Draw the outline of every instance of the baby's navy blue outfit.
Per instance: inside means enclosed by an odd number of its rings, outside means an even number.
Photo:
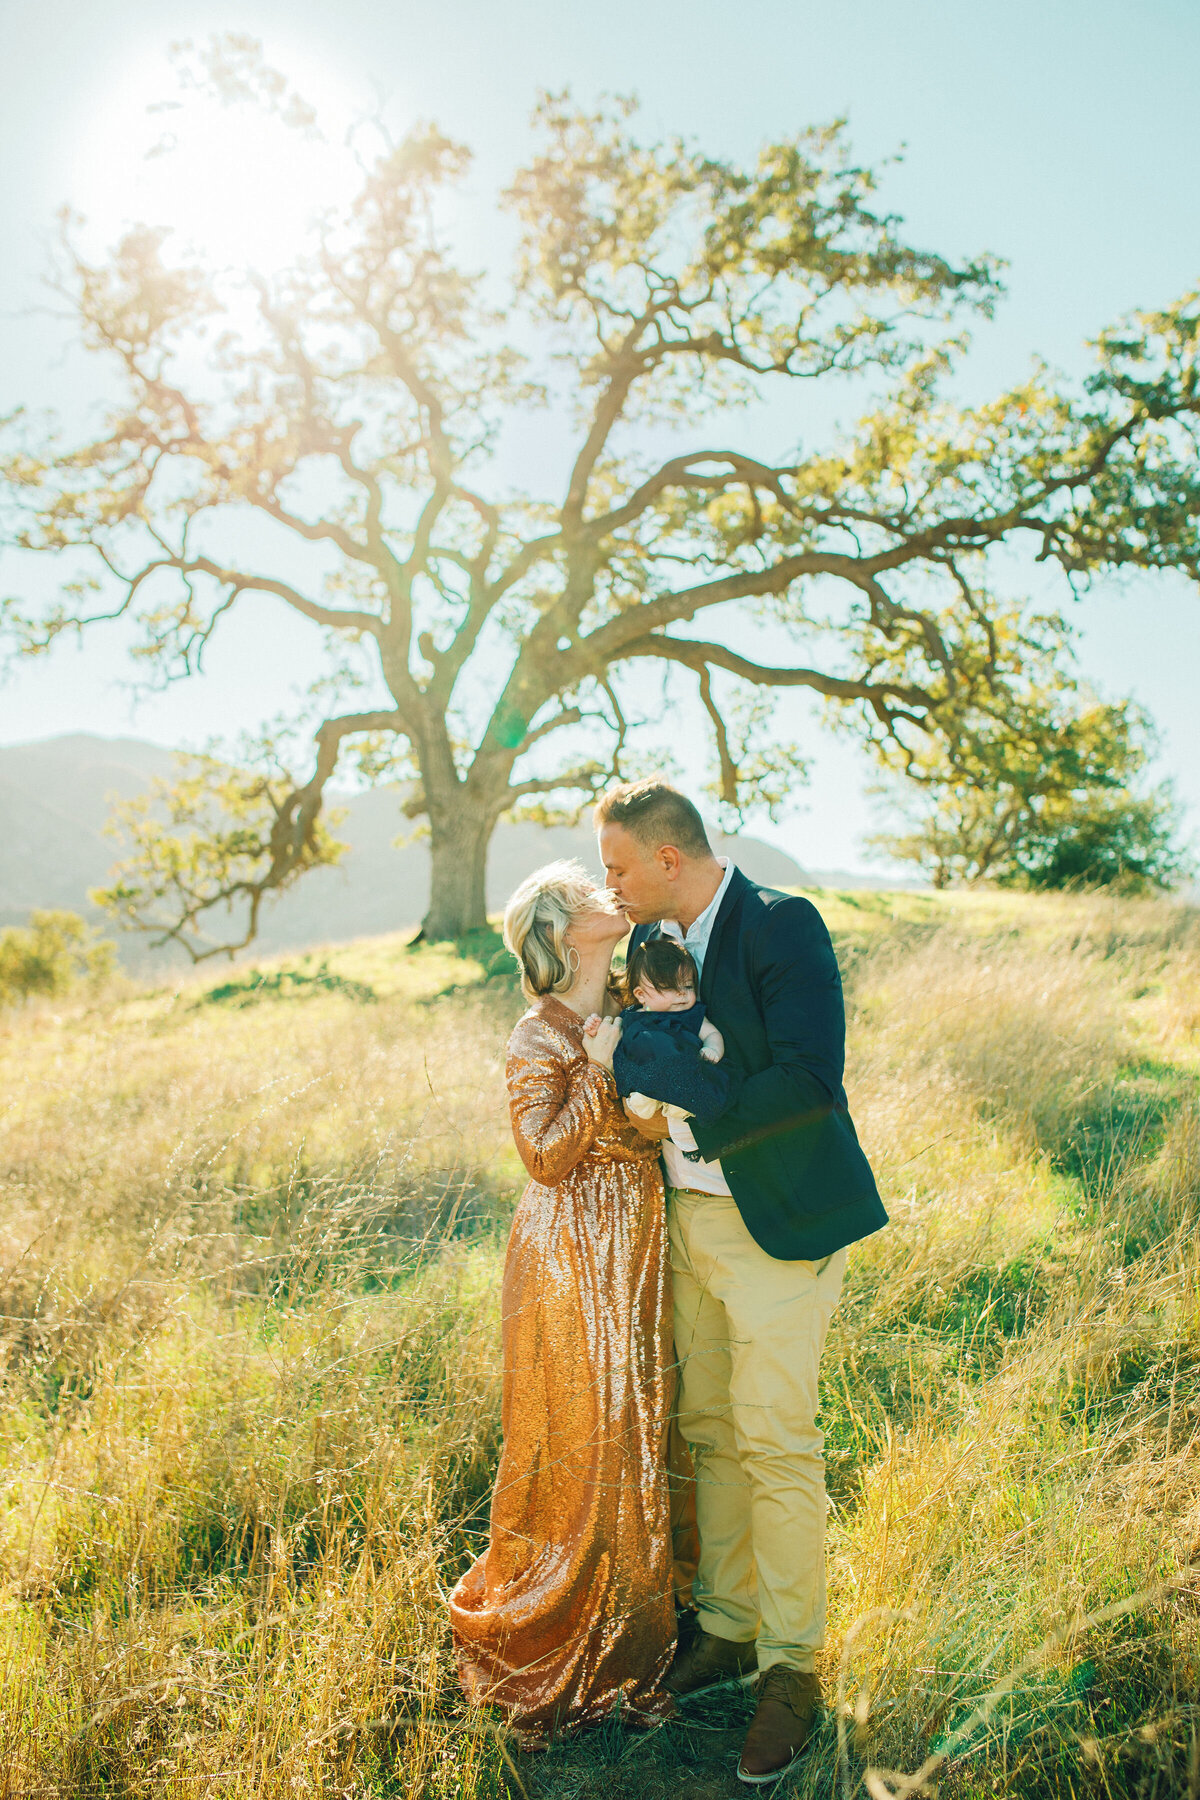
[[[712,1063],[702,1059],[699,1032],[705,1017],[705,1006],[700,1001],[682,1012],[651,1012],[632,1006],[621,1011],[622,1032],[612,1060],[619,1096],[641,1093],[661,1102],[678,1105],[697,1118],[715,1119],[730,1105],[739,1084],[727,1062]]]

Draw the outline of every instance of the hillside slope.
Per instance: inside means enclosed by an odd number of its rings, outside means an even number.
[[[107,740],[80,734],[0,750],[0,925],[23,923],[32,907],[64,907],[96,917],[87,899],[89,888],[102,884],[121,850],[104,832],[113,796],[125,798],[144,791],[154,777],[172,774],[171,752],[136,739]],[[336,832],[350,847],[338,867],[314,871],[264,911],[258,948],[265,951],[342,941],[416,925],[427,909],[430,879],[428,846],[420,839],[396,848],[395,840],[413,829],[400,812],[398,788],[382,788],[336,800],[347,812]],[[499,911],[518,881],[540,864],[557,857],[577,857],[598,873],[594,837],[586,822],[570,829],[501,822],[492,841],[487,878],[488,908]],[[804,874],[790,856],[749,836],[725,838],[717,834],[718,850],[732,855],[751,878],[773,885],[793,886],[804,882]],[[122,937],[122,954],[134,966],[147,962],[148,952],[139,938]]]
[[[272,1800],[327,1794],[435,1800],[732,1800],[744,1702],[726,1694],[649,1737],[609,1727],[529,1756],[458,1692],[443,1596],[483,1537],[499,1439],[499,1277],[511,1205],[524,1180],[508,1134],[503,1042],[522,1004],[499,946],[409,948],[395,935],[342,948],[0,1015],[0,1444],[8,1473],[0,1488],[0,1766],[5,1794],[170,1796],[227,1789]],[[835,933],[850,1001],[847,1089],[892,1222],[854,1250],[825,1360],[822,1399],[831,1516],[825,1722],[782,1800],[861,1800],[929,1762],[920,1790],[954,1800],[1189,1795],[1200,1774],[1200,914],[1183,906],[1062,897],[816,896]]]

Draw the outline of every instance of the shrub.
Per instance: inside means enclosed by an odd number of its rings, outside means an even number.
[[[0,1006],[22,1001],[34,996],[54,997],[64,994],[83,981],[98,985],[111,974],[115,964],[115,946],[75,913],[63,910],[34,910],[28,928],[10,927],[0,932]]]
[[[1181,811],[1168,784],[1142,798],[1125,792],[1091,795],[1040,836],[1034,836],[1016,852],[1005,884],[1045,890],[1072,887],[1115,887],[1128,894],[1175,888],[1193,872],[1194,863],[1179,841]]]

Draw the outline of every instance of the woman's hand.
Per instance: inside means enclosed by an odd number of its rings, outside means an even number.
[[[584,1051],[590,1062],[611,1072],[613,1065],[613,1055],[621,1034],[621,1022],[618,1016],[599,1020],[593,1033],[584,1037]]]

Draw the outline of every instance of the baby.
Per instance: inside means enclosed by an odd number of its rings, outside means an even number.
[[[624,991],[629,1002],[621,1014],[622,1032],[613,1063],[618,1089],[638,1118],[650,1118],[660,1106],[668,1116],[691,1117],[694,1109],[646,1095],[636,1084],[643,1073],[649,1086],[654,1071],[672,1070],[667,1086],[695,1088],[707,1111],[710,1097],[700,1083],[688,1081],[686,1065],[690,1059],[717,1064],[725,1056],[722,1033],[709,1021],[697,996],[697,968],[691,956],[676,939],[664,936],[648,940],[635,951],[625,972]],[[594,1014],[585,1023],[585,1031],[592,1036],[601,1020]]]

